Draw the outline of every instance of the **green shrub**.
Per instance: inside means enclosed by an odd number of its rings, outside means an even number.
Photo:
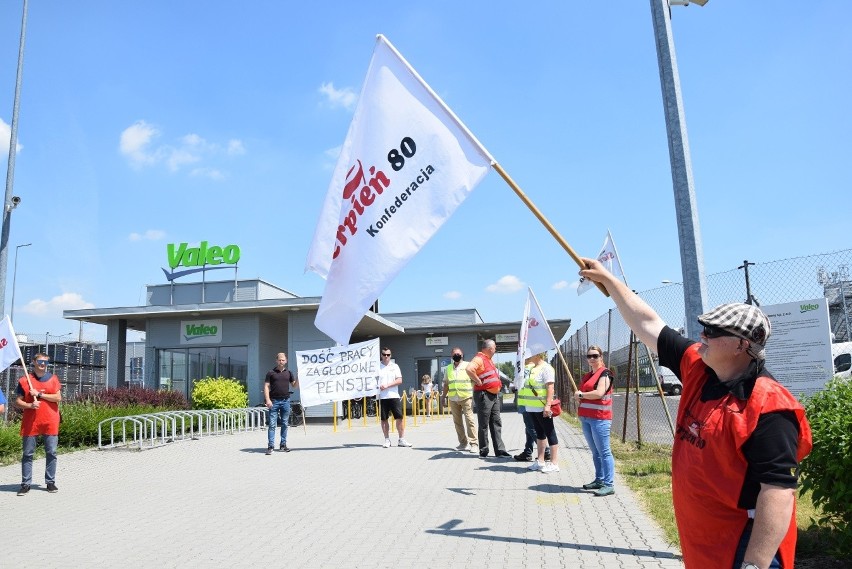
[[[843,556],[852,555],[852,382],[835,378],[826,385],[825,389],[806,399],[805,404],[808,419],[813,432],[813,451],[801,464],[802,481],[801,492],[811,491],[813,503],[821,508],[825,515],[818,522],[823,525],[833,525],[836,530],[835,552]]]
[[[215,409],[244,408],[248,406],[248,395],[244,386],[235,379],[222,377],[214,378],[208,377],[195,382],[192,393],[193,409]]]

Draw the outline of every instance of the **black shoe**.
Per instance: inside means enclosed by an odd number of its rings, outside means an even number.
[[[517,455],[513,456],[516,461],[530,462],[534,459],[532,459],[532,454],[530,453],[522,452]]]
[[[18,496],[22,496],[29,492],[30,488],[30,484],[22,484],[20,488],[17,493]]]
[[[286,444],[282,444],[279,448],[279,451],[284,452],[290,452],[290,450]]]
[[[600,489],[604,487],[604,483],[596,478],[595,480],[587,484],[585,484],[581,487],[585,490],[596,490]]]
[[[479,454],[483,458],[488,456],[488,451],[486,450],[484,451],[480,451]]]
[[[268,447],[265,454],[268,455],[266,456],[272,455],[274,448],[270,446],[271,447]]]
[[[508,452],[504,451],[498,451],[495,455],[496,457],[507,458],[511,458],[511,456]]]
[[[57,493],[58,491],[58,487],[54,484],[56,483],[48,483],[46,487],[47,491],[50,493]]]
[[[545,461],[551,461],[551,453],[549,449],[547,449],[544,455]]]

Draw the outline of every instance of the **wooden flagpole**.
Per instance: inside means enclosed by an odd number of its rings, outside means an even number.
[[[495,161],[491,165],[501,176],[524,203],[545,227],[581,269],[587,268],[579,256],[555,229],[538,208],[530,200],[499,164]],[[595,282],[596,287],[608,298],[610,295],[602,284]]]

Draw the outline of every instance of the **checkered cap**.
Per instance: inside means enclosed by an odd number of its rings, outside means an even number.
[[[748,351],[755,359],[764,359],[764,348],[771,333],[770,321],[758,307],[742,303],[731,303],[721,305],[698,317],[698,321],[703,325],[718,328],[750,342]]]

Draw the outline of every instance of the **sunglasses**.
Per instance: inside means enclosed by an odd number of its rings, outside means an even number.
[[[587,359],[597,359],[601,357],[600,354],[588,354],[586,355]]]
[[[385,357],[386,356],[388,357],[392,355],[391,353],[381,353],[381,356]]]
[[[36,363],[45,365],[49,363],[49,360],[45,359],[39,359],[35,361],[37,362]]]
[[[704,325],[703,330],[703,335],[709,339],[723,337],[731,337],[735,335],[716,327]]]

